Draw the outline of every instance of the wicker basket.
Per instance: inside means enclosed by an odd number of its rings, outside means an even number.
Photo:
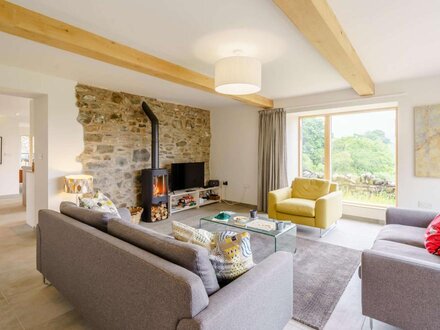
[[[141,219],[142,211],[143,213],[143,208],[141,207],[130,207],[127,209],[129,209],[131,216],[131,223],[135,224],[139,224]]]

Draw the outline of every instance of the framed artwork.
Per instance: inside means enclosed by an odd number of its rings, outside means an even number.
[[[440,104],[436,105],[420,106],[414,108],[415,137],[415,175],[418,177],[431,177],[440,178]]]

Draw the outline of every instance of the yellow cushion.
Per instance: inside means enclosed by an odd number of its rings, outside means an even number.
[[[315,200],[323,196],[328,194],[330,189],[330,182],[327,180],[316,179],[300,178],[295,178],[292,184],[292,198],[302,198],[306,199]]]
[[[315,217],[315,201],[307,199],[295,198],[291,198],[282,201],[276,204],[276,208],[278,212],[294,215],[309,217]]]

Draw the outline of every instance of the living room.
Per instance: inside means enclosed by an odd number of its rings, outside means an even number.
[[[171,329],[436,329],[438,299],[435,294],[439,265],[439,235],[438,152],[440,64],[435,38],[440,32],[437,1],[373,1],[367,3],[339,0],[184,1],[95,1],[0,0],[0,177],[2,181],[0,200],[0,329]],[[13,101],[31,106],[24,115],[10,105]],[[11,127],[26,119],[26,127]]]

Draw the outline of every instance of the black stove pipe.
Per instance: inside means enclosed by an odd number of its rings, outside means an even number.
[[[153,112],[147,104],[148,103],[142,102],[142,108],[144,112],[147,116],[151,122],[152,131],[151,146],[151,168],[154,169],[158,169],[159,167],[159,122],[157,118]]]

